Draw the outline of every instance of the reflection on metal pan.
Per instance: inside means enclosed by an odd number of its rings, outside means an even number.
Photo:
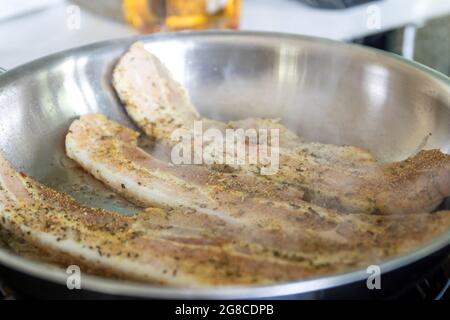
[[[281,34],[242,32],[182,32],[141,37],[147,48],[165,62],[176,78],[188,88],[194,102],[204,116],[222,120],[261,116],[279,118],[289,127],[309,141],[361,146],[370,149],[382,160],[398,160],[412,155],[420,148],[437,148],[450,153],[450,79],[426,67],[380,51],[319,39]],[[125,200],[110,201],[110,191],[81,171],[65,156],[63,140],[68,127],[73,120],[82,114],[100,112],[123,124],[134,127],[121,106],[110,84],[112,68],[119,57],[136,38],[104,42],[59,53],[19,67],[0,76],[0,147],[15,166],[55,189],[65,191],[84,204],[103,207],[125,213],[134,212],[135,208]],[[170,298],[248,298],[291,296],[301,297],[316,292],[327,292],[349,284],[365,286],[366,270],[357,270],[348,273],[261,287],[203,289],[199,290],[161,287],[123,282],[90,276],[83,277],[83,288],[91,291],[123,296]],[[10,269],[41,279],[65,285],[66,274],[58,269],[18,257],[0,248],[0,264]],[[450,232],[413,252],[382,263],[380,268],[385,274],[418,263],[432,254],[445,249],[450,243]],[[87,188],[75,188],[82,182]]]

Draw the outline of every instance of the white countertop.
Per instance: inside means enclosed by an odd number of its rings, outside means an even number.
[[[340,40],[348,40],[374,34],[384,30],[388,30],[400,27],[410,23],[421,24],[434,17],[450,14],[450,0],[383,0],[342,10],[323,10],[308,6],[293,0],[245,0],[243,21],[241,27],[248,30],[257,30],[289,32]],[[377,18],[379,18],[379,29],[374,28]]]
[[[316,36],[338,40],[347,40],[372,34],[402,26],[411,23],[420,24],[431,18],[450,14],[450,0],[385,0],[344,10],[323,10],[312,8],[294,0],[244,0],[241,29],[285,32]],[[125,24],[118,21],[94,14],[88,10],[82,9],[81,13],[80,28],[72,30],[67,27],[69,1],[61,0],[51,0],[59,4],[20,16],[0,21],[0,67],[8,69],[37,58],[62,50],[98,41],[136,34],[135,30]]]

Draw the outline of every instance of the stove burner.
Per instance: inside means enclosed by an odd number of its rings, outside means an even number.
[[[14,296],[11,291],[5,286],[1,280],[0,281],[0,300],[15,300]]]
[[[398,298],[408,300],[450,300],[450,256],[445,259],[443,263],[431,270],[429,274],[422,278],[414,285],[412,287],[397,295]]]

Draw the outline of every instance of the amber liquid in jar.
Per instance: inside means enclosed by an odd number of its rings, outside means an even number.
[[[237,28],[239,24],[241,0],[123,0],[123,4],[124,14],[126,21],[142,32],[167,31],[173,31],[187,29],[233,29]]]

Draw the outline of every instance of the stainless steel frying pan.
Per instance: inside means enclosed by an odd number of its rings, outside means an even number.
[[[279,34],[236,32],[203,32],[194,33],[160,34],[140,38],[148,49],[164,61],[177,79],[187,86],[194,102],[204,116],[222,120],[257,116],[278,118],[307,140],[339,144],[349,144],[369,148],[383,160],[397,160],[411,155],[423,148],[437,148],[450,153],[450,79],[425,67],[382,52],[351,45],[311,38]],[[84,204],[103,207],[128,214],[136,209],[124,200],[109,200],[110,191],[81,171],[64,154],[63,141],[69,124],[80,115],[98,111],[128,126],[134,127],[116,97],[110,83],[112,66],[135,38],[101,43],[63,52],[19,67],[0,76],[0,147],[15,166],[54,188],[68,192]],[[375,295],[365,287],[366,270],[354,270],[348,273],[261,287],[218,288],[213,290],[198,290],[162,287],[117,281],[83,275],[82,286],[87,292],[124,296],[163,298],[250,298],[273,297],[327,297],[331,294],[340,297]],[[11,276],[18,275],[17,281],[35,289],[51,287],[67,293],[65,286],[67,274],[58,268],[30,261],[0,248],[0,264]],[[449,232],[417,250],[381,263],[383,291],[387,292],[411,275],[407,268],[417,267],[425,260],[448,254],[450,236]],[[30,285],[30,281],[38,281],[39,285]]]

